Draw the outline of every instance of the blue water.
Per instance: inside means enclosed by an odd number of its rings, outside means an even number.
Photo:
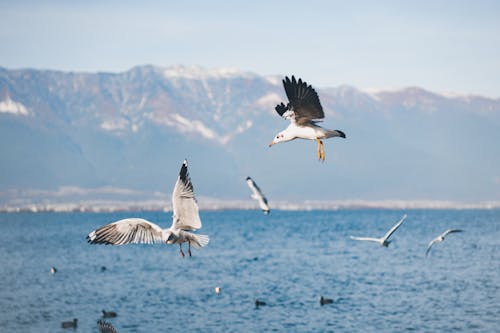
[[[97,332],[96,322],[102,309],[116,311],[119,317],[108,320],[121,332],[257,332],[268,331],[291,332],[498,332],[500,325],[500,211],[408,211],[408,220],[394,235],[394,242],[387,249],[372,243],[352,241],[348,235],[382,236],[405,212],[386,210],[348,210],[299,212],[274,211],[266,217],[258,211],[201,212],[203,227],[200,232],[210,235],[212,241],[205,249],[193,250],[193,258],[180,258],[177,245],[131,245],[120,247],[86,244],[85,235],[97,227],[131,215],[154,221],[165,227],[170,226],[170,213],[63,214],[0,214],[0,332],[63,332],[60,322],[79,318],[79,332]],[[427,259],[425,253],[427,243],[447,228],[462,228],[464,233],[451,235],[442,243],[436,245]],[[335,299],[333,304],[320,306],[320,295]],[[254,303],[257,298],[268,305],[256,310]],[[59,269],[55,275],[48,274],[51,265]],[[218,297],[213,290],[217,285],[223,290]]]

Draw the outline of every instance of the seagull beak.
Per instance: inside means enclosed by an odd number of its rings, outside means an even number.
[[[270,147],[271,147],[276,143],[274,141],[270,143],[269,146]]]

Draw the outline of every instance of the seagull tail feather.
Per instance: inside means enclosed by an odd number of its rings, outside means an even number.
[[[329,130],[327,133],[327,138],[336,137],[346,138],[346,137],[345,133],[339,130]]]
[[[200,248],[205,246],[209,243],[209,239],[210,240],[208,235],[196,234],[192,234],[192,235],[195,240],[195,242],[192,242],[191,245],[195,248]]]

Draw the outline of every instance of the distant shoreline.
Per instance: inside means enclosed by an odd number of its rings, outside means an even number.
[[[285,201],[281,202],[271,202],[271,209],[284,211],[341,210],[361,210],[365,209],[414,210],[489,210],[500,209],[500,201],[485,201],[473,203],[451,201],[429,200],[382,200],[378,201],[362,200],[346,200],[342,201],[314,201],[292,202]],[[72,212],[91,212],[98,213],[156,211],[172,212],[170,201],[140,201],[136,202],[124,201],[88,201],[90,202],[66,203],[40,203],[0,206],[0,213],[9,213],[26,212],[30,213],[57,212],[65,213]],[[258,210],[253,201],[239,200],[227,200],[207,199],[198,202],[200,211],[253,210]]]

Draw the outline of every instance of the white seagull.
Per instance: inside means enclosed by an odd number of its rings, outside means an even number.
[[[260,207],[265,214],[269,214],[270,210],[267,199],[265,197],[260,189],[250,176],[245,179],[247,183],[252,192],[251,198],[252,198],[258,201]]]
[[[317,141],[317,152],[318,160],[325,161],[324,145],[322,139],[327,139],[333,137],[339,137],[346,138],[345,134],[339,130],[328,130],[318,125],[316,120],[324,118],[324,113],[318,96],[315,90],[302,79],[296,80],[293,75],[291,81],[287,76],[283,81],[284,88],[289,101],[286,106],[282,103],[277,105],[275,109],[280,116],[291,121],[290,125],[283,131],[277,134],[269,147],[277,143],[290,141],[299,138]]]
[[[350,236],[350,238],[354,240],[367,241],[371,241],[379,243],[381,246],[388,247],[391,241],[388,240],[395,231],[401,226],[405,219],[406,219],[407,215],[405,214],[401,219],[401,220],[394,225],[382,238],[359,237]]]
[[[452,233],[456,233],[461,232],[464,230],[456,229],[448,229],[440,235],[431,241],[428,245],[426,252],[426,256],[427,256],[432,246],[436,243],[444,241],[445,237],[449,234]]]
[[[87,237],[88,242],[92,244],[100,244],[121,245],[133,243],[145,243],[150,244],[155,243],[178,244],[180,248],[180,253],[184,258],[185,255],[182,249],[182,243],[188,242],[188,252],[191,257],[191,245],[195,248],[200,248],[206,246],[210,238],[206,235],[200,235],[189,232],[202,228],[197,202],[194,195],[193,186],[188,173],[188,167],[187,160],[184,160],[176,183],[172,194],[173,216],[172,224],[170,228],[164,229],[155,224],[140,218],[131,218],[123,219],[101,227],[91,232]]]

